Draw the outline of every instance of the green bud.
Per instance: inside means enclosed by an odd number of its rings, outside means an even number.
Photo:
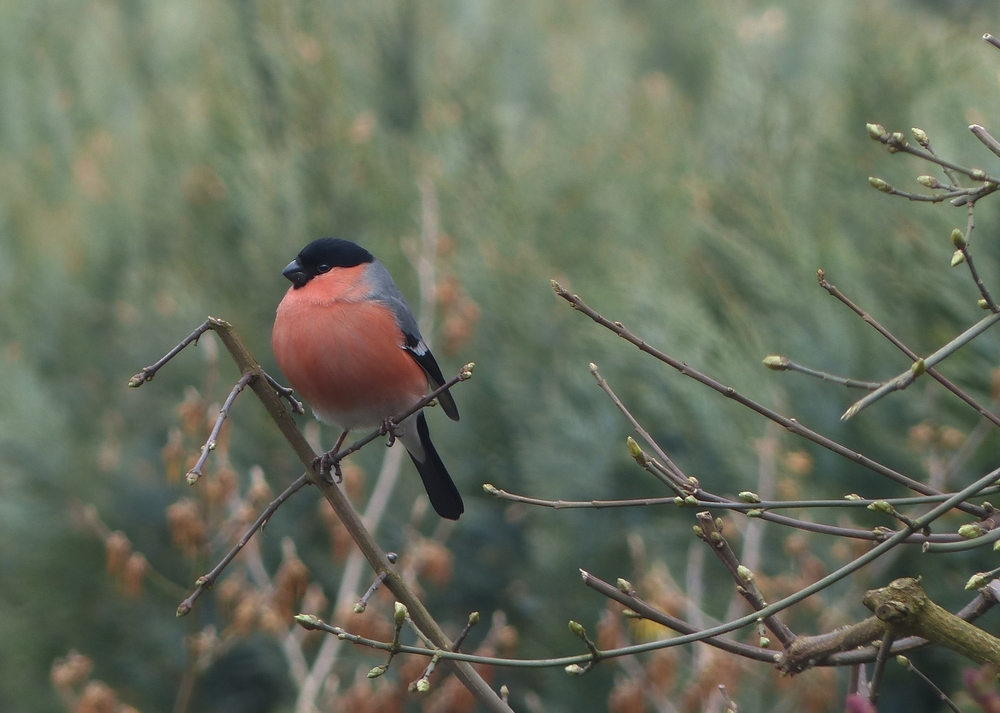
[[[978,572],[969,579],[965,585],[965,590],[972,590],[979,589],[987,584],[988,580],[987,573],[983,572]]]
[[[627,618],[642,619],[642,615],[641,615],[633,610],[627,608],[622,611],[623,616]]]
[[[977,302],[977,304],[981,309],[985,310],[989,310],[990,308],[988,301],[984,298],[980,298]]]
[[[973,180],[978,181],[984,181],[986,178],[986,173],[981,169],[972,169],[970,176]]]
[[[465,381],[471,379],[475,365],[475,362],[471,362],[464,365],[460,373],[460,380]]]
[[[585,635],[585,630],[583,626],[576,621],[570,620],[568,623],[569,630],[576,636],[581,637]]]
[[[893,514],[893,508],[889,503],[883,500],[877,500],[867,506],[867,509],[889,515]]]
[[[566,673],[572,676],[578,676],[582,675],[587,672],[584,668],[576,664],[572,664],[565,667],[564,670]]]
[[[408,615],[408,608],[402,603],[397,600],[394,604],[394,612],[393,617],[396,624],[400,624],[404,623]]]
[[[771,642],[769,638],[765,636],[761,636],[759,640],[759,646],[762,648],[768,648]]]
[[[478,625],[480,618],[480,612],[476,611],[469,614],[468,623],[472,626]]]
[[[294,617],[295,622],[305,629],[310,630],[315,630],[320,621],[317,617],[307,614],[299,614]]]
[[[908,145],[906,138],[904,134],[900,132],[892,132],[892,139],[896,145],[900,147],[904,147]]]
[[[879,178],[875,177],[869,177],[868,180],[871,186],[878,190],[882,192],[888,193],[892,190],[890,186],[883,180]]]
[[[930,144],[929,139],[926,133],[921,129],[916,127],[912,127],[911,132],[914,138],[922,147],[926,148]]]
[[[632,584],[627,580],[623,578],[617,578],[617,586],[620,591],[625,594],[631,594],[634,590]]]
[[[1000,540],[997,540],[993,545],[993,551],[1000,551]]]
[[[889,528],[881,526],[879,526],[872,529],[872,533],[875,537],[876,541],[881,542],[886,540],[894,534],[894,531]]]
[[[699,538],[704,538],[704,532],[702,528],[698,525],[694,525],[692,529],[695,535]]]
[[[925,361],[921,358],[914,362],[911,366],[910,370],[912,374],[916,377],[923,375],[926,371],[926,366]]]
[[[763,513],[763,509],[752,509],[747,511],[746,515],[751,518],[760,518]]]
[[[897,655],[896,658],[897,663],[901,666],[906,667],[910,667],[910,661],[907,656],[901,655]]]
[[[737,569],[737,573],[740,579],[745,582],[752,582],[755,578],[751,570],[747,567],[743,565],[739,565]]]
[[[716,517],[714,521],[714,525],[719,532],[722,532],[724,528],[724,520],[720,517]]]
[[[844,495],[844,499],[850,501],[859,501],[865,499],[859,495],[855,493]]]
[[[874,123],[867,123],[866,126],[867,133],[872,140],[881,140],[881,138],[887,134],[886,129],[882,125]]]
[[[950,263],[950,267],[957,267],[965,262],[965,254],[960,250],[956,250],[953,254]]]
[[[961,249],[967,245],[967,241],[963,232],[960,229],[956,228],[951,232],[950,238],[955,248]]]
[[[482,486],[483,490],[488,494],[493,495],[497,495],[498,491],[496,487],[489,483],[484,483]]]
[[[928,175],[922,175],[917,177],[917,182],[923,186],[927,188],[934,189],[941,187],[940,183],[935,177]]]
[[[682,498],[678,496],[673,499],[673,503],[677,506],[682,506],[684,502]]]
[[[969,539],[973,539],[982,536],[986,531],[977,523],[969,523],[958,528],[958,533],[962,538]]]
[[[422,677],[415,684],[415,688],[416,692],[421,693],[427,693],[430,688],[429,679]]]
[[[388,669],[388,665],[380,665],[370,669],[367,674],[367,678],[372,679],[382,676]]]
[[[361,614],[365,612],[366,608],[366,602],[359,602],[354,605],[353,612],[356,614]]]
[[[760,503],[761,499],[759,495],[751,491],[741,491],[738,496],[740,500],[746,503]]]
[[[648,461],[639,444],[630,436],[627,439],[627,448],[630,455],[640,466],[645,467]]]
[[[764,366],[770,370],[779,371],[786,370],[789,363],[788,359],[779,355],[768,355],[763,361]]]
[[[686,506],[692,507],[696,507],[698,505],[698,501],[693,495],[689,495],[684,498],[684,502]]]

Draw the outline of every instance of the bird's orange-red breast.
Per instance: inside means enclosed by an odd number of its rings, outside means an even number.
[[[366,249],[346,240],[326,238],[309,243],[282,272],[292,283],[278,307],[272,334],[272,347],[279,367],[320,421],[348,430],[379,425],[386,419],[407,409],[444,382],[439,366],[420,335],[416,320],[386,269]],[[422,410],[402,422],[395,431],[417,468],[434,509],[444,518],[457,519],[465,509],[460,495],[431,442]],[[446,390],[437,399],[448,417],[458,421],[458,410],[450,393]]]

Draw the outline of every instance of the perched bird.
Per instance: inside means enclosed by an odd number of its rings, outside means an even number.
[[[317,420],[344,429],[335,452],[351,429],[380,426],[391,416],[405,411],[445,381],[435,359],[420,334],[416,320],[385,267],[369,252],[353,242],[325,237],[307,245],[282,273],[292,284],[278,306],[272,333],[272,347],[278,365],[293,387],[311,407]],[[457,520],[464,511],[462,498],[430,440],[426,421],[422,409],[393,429],[416,466],[434,510],[443,518]],[[457,405],[448,390],[439,395],[437,400],[451,420],[459,420]]]

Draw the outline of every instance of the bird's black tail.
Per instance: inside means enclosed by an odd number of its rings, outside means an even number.
[[[464,511],[463,499],[430,440],[428,428],[423,412],[418,412],[416,419],[417,432],[424,455],[424,459],[422,463],[412,452],[408,452],[418,471],[430,501],[437,514],[446,519],[457,520]]]

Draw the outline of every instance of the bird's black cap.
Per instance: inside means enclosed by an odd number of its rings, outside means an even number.
[[[353,267],[374,261],[374,256],[362,247],[347,240],[332,238],[322,238],[312,242],[302,249],[294,260],[281,273],[290,280],[296,289],[302,287],[315,277],[338,267]]]

